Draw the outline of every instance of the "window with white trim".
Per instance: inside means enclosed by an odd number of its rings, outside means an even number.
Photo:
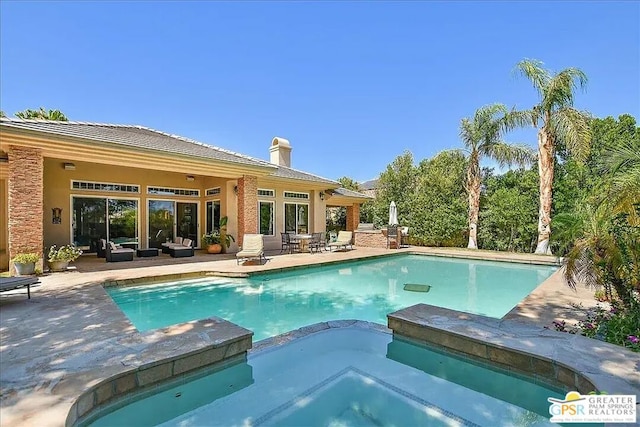
[[[275,203],[272,201],[258,201],[259,217],[259,233],[267,236],[271,236],[275,235],[275,229],[274,225],[275,221]]]
[[[128,184],[108,183],[103,182],[83,181],[71,180],[71,188],[77,190],[85,190],[105,192],[116,192],[139,193],[141,188],[137,185]]]
[[[296,199],[304,199],[308,200],[309,198],[309,193],[295,192],[288,191],[284,191],[284,196],[285,198]]]
[[[214,187],[216,188],[211,188],[206,190],[206,196],[210,196],[219,195],[221,192],[221,188],[219,187]]]
[[[257,195],[260,197],[275,197],[275,190],[269,189],[260,189],[260,187],[257,191]]]
[[[147,189],[147,194],[158,195],[174,195],[194,197],[200,197],[200,191],[196,189],[187,189],[173,188],[153,187],[149,186]]]

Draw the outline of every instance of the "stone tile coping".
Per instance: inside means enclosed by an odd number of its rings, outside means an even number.
[[[560,259],[545,255],[533,256],[524,253],[520,258],[519,254],[509,253],[504,254],[490,251],[481,251],[475,252],[466,251],[458,253],[449,249],[441,251],[429,247],[427,251],[400,250],[395,253],[374,254],[354,259],[335,260],[283,267],[269,268],[266,264],[264,269],[245,272],[217,271],[199,271],[140,277],[127,279],[109,280],[103,282],[103,287],[118,287],[139,285],[186,279],[203,278],[213,276],[219,277],[246,278],[255,275],[275,273],[326,266],[348,262],[355,262],[406,255],[433,256],[449,258],[469,259],[537,265],[559,266]]]
[[[430,345],[446,348],[454,353],[497,366],[508,370],[566,390],[576,390],[583,394],[593,391],[602,391],[611,394],[631,394],[640,395],[640,354],[615,345],[577,335],[558,332],[514,321],[495,319],[442,308],[425,304],[417,304],[388,315],[388,326],[396,334]]]
[[[246,351],[251,348],[253,332],[220,318],[213,317],[207,319],[185,323],[123,338],[117,343],[122,347],[126,347],[128,351],[122,354],[116,354],[114,360],[104,363],[104,367],[66,378],[57,385],[55,390],[69,396],[79,396],[71,405],[65,424],[67,426],[73,426],[89,418],[94,414],[126,396],[151,389],[168,380],[180,378],[197,370],[223,365],[239,357],[246,358]]]

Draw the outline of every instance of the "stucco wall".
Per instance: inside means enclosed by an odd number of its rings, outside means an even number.
[[[188,182],[185,174],[79,162],[74,162],[75,170],[65,170],[63,166],[64,160],[59,159],[45,158],[44,165],[44,212],[43,216],[45,248],[53,244],[60,245],[70,243],[72,214],[71,195],[138,199],[139,210],[139,239],[142,247],[146,247],[148,241],[147,208],[149,199],[173,200],[198,203],[199,235],[204,233],[206,222],[206,201],[219,199],[221,206],[221,216],[228,216],[227,231],[238,240],[238,197],[233,189],[238,185],[238,181],[212,177],[194,176],[194,181]],[[257,197],[256,200],[273,201],[275,209],[275,235],[265,237],[265,249],[279,249],[281,244],[280,234],[284,229],[284,206],[285,202],[309,204],[310,232],[326,231],[325,202],[320,200],[317,190],[310,190],[303,184],[266,181],[258,178],[257,188],[275,190],[275,197]],[[71,190],[71,180],[91,181],[140,185],[141,194],[80,190]],[[200,189],[201,197],[146,195],[147,186]],[[284,199],[284,191],[304,192],[309,193],[309,200]],[[62,208],[62,224],[52,224],[52,210],[55,206]],[[220,186],[221,193],[215,196],[205,197],[205,189]],[[230,253],[237,250],[237,242],[229,248]]]
[[[235,215],[235,206],[231,214],[227,202],[227,180],[211,177],[194,176],[194,181],[187,181],[187,174],[121,167],[79,162],[74,162],[76,170],[64,170],[63,160],[47,158],[44,163],[44,211],[43,220],[44,226],[45,248],[54,245],[70,244],[72,215],[71,195],[91,197],[90,196],[132,199],[138,200],[139,215],[138,220],[138,235],[142,247],[146,247],[148,242],[147,213],[148,200],[172,200],[199,204],[198,215],[199,235],[203,234],[206,223],[206,200],[221,200],[221,215],[231,215]],[[128,193],[80,190],[71,189],[71,180],[90,181],[140,185],[140,194]],[[201,194],[200,198],[174,195],[147,195],[147,186],[192,189],[199,189]],[[62,208],[62,224],[52,224],[52,211],[54,207]],[[205,189],[220,186],[221,194],[209,197],[205,196]]]

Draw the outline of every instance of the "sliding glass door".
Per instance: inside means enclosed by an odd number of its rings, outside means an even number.
[[[286,203],[284,204],[285,228],[285,232],[290,232],[300,234],[305,234],[309,232],[308,223],[308,218],[309,208],[307,204]]]
[[[221,214],[220,213],[220,203],[219,199],[214,201],[206,201],[206,228],[205,232],[208,234],[215,230],[219,230]]]
[[[138,240],[138,200],[95,197],[80,197],[72,196],[72,238],[73,244],[88,253],[96,253],[100,239],[110,240],[119,243],[127,242],[136,244]]]
[[[195,246],[199,246],[198,231],[198,204],[163,200],[148,200],[148,210],[149,248],[160,248],[162,243],[169,241],[173,241],[175,237],[189,238],[194,241]]]
[[[174,202],[172,201],[149,200],[148,205],[148,226],[149,232],[148,236],[149,242],[148,248],[161,248],[161,243],[173,241],[174,237],[174,227],[175,209]]]

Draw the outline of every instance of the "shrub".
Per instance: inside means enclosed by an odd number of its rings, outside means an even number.
[[[625,347],[636,352],[640,352],[640,302],[634,301],[631,307],[625,307],[618,299],[611,303],[609,310],[599,304],[592,308],[586,309],[580,305],[573,306],[583,312],[585,317],[575,325],[567,324],[565,320],[553,322],[553,328],[557,331],[578,334]]]
[[[14,264],[15,263],[23,264],[34,263],[38,261],[40,257],[37,253],[19,253],[11,260]]]
[[[47,260],[52,262],[57,261],[73,261],[77,259],[82,253],[82,251],[74,246],[70,245],[64,245],[59,248],[56,247],[56,245],[52,245],[49,249],[48,253]]]

